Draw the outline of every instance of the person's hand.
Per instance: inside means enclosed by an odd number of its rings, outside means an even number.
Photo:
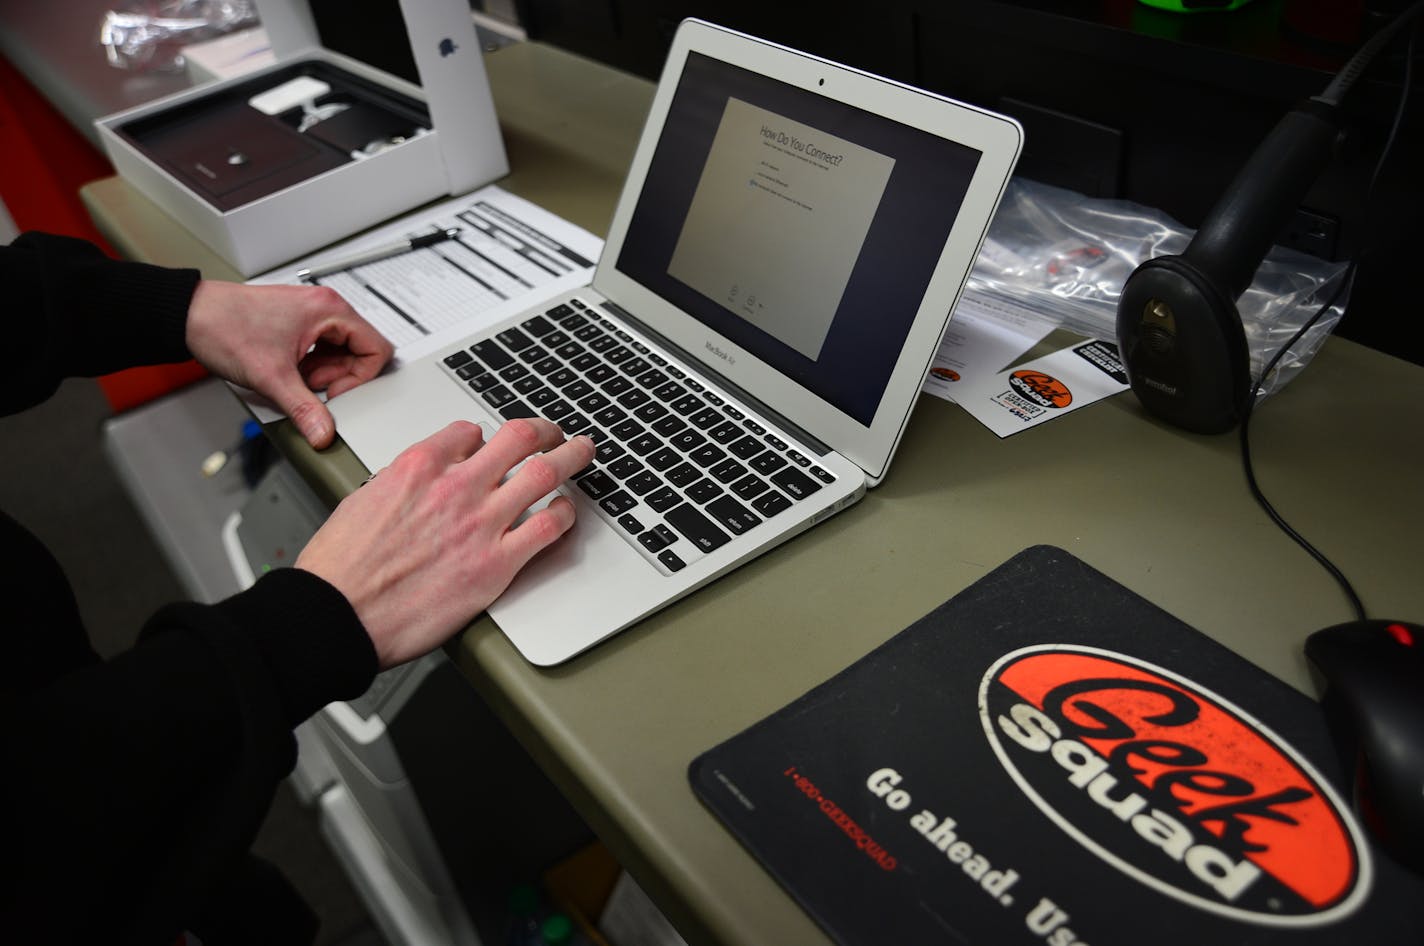
[[[413,659],[437,647],[493,601],[535,554],[554,542],[574,524],[575,506],[562,494],[516,526],[514,521],[534,503],[592,460],[595,446],[587,437],[565,438],[558,426],[541,419],[511,419],[485,444],[480,426],[458,421],[402,452],[391,464],[345,498],[293,563],[327,580],[347,597],[373,640],[382,669]],[[523,466],[506,481],[506,474],[523,460]]]
[[[219,376],[263,394],[289,416],[310,444],[320,450],[334,439],[334,420],[314,391],[324,390],[333,397],[376,376],[394,354],[390,343],[328,286],[250,286],[219,281],[201,280],[190,303],[186,331],[188,349],[200,363]]]

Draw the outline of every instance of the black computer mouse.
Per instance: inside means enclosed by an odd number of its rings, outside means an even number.
[[[1367,620],[1337,625],[1314,633],[1306,640],[1306,653],[1324,679],[1326,689],[1321,702],[1345,764],[1353,768],[1353,797],[1356,809],[1378,843],[1401,864],[1424,875],[1424,626],[1397,621]]]

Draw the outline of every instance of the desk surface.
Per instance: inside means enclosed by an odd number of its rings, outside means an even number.
[[[807,943],[825,941],[819,930],[698,803],[685,779],[692,758],[817,685],[1015,553],[1036,543],[1056,544],[1303,691],[1314,693],[1301,647],[1307,632],[1351,617],[1343,596],[1318,566],[1271,524],[1246,493],[1236,438],[1195,436],[1148,420],[1125,394],[1001,441],[952,404],[923,396],[888,478],[858,506],[561,667],[542,671],[524,662],[487,617],[476,622],[449,649],[464,672],[692,943]],[[1372,614],[1424,620],[1419,536],[1424,533],[1424,499],[1417,472],[1424,463],[1424,369],[1335,338],[1285,391],[1264,404],[1252,425],[1258,478],[1281,512],[1349,575]],[[548,48],[519,44],[488,57],[490,76],[514,172],[500,184],[597,233],[605,231],[653,87],[648,83]],[[144,260],[202,266],[212,276],[233,275],[120,180],[108,179],[85,188],[86,203],[115,245]],[[285,450],[329,496],[344,495],[365,475],[358,460],[342,446],[314,455],[285,423],[275,430]],[[782,589],[810,590],[792,601]]]

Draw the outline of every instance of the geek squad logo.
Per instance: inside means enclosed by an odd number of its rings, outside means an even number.
[[[1071,392],[1063,382],[1040,371],[1026,369],[1015,371],[1009,376],[1008,383],[1014,392],[1041,408],[1063,409],[1069,406],[1073,399]]]
[[[1277,927],[1319,926],[1353,913],[1369,893],[1372,867],[1363,835],[1339,797],[1304,758],[1252,717],[1217,694],[1167,670],[1121,654],[1087,646],[1041,645],[1016,650],[997,661],[982,678],[979,694],[980,720],[995,754],[1021,790],[1066,834],[1127,876],[1181,902],[1228,918]]]

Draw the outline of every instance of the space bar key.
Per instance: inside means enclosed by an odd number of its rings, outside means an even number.
[[[664,514],[665,521],[691,542],[700,550],[705,553],[713,551],[729,541],[729,536],[691,504],[685,502]]]

